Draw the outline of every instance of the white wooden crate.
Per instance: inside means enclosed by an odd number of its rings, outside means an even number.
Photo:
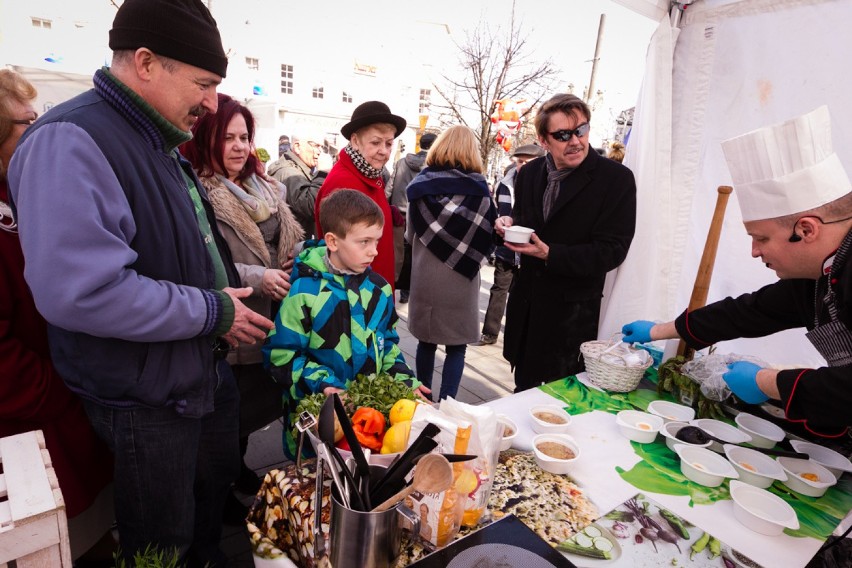
[[[18,568],[71,568],[72,564],[64,502],[48,452],[45,447],[43,433],[39,430],[0,439],[0,518],[0,568],[5,568],[10,561],[15,560]]]

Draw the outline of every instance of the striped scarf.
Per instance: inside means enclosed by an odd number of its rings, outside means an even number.
[[[460,170],[427,167],[418,174],[407,187],[409,206],[408,214],[414,233],[427,249],[453,270],[471,280],[478,274],[482,264],[493,249],[492,234],[497,215],[484,175]]]

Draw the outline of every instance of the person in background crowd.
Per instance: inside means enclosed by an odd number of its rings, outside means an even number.
[[[278,154],[280,158],[284,153],[289,151],[291,147],[290,137],[286,134],[279,137],[279,150]]]
[[[615,141],[611,144],[609,152],[607,157],[619,163],[622,163],[625,156],[625,146],[620,142]]]
[[[386,184],[383,175],[387,173],[385,166],[391,156],[394,141],[406,127],[405,119],[391,113],[387,104],[377,101],[368,101],[355,108],[350,121],[342,127],[341,132],[350,143],[340,152],[338,161],[332,168],[318,194],[315,209],[324,198],[337,189],[345,188],[356,189],[367,195],[380,206],[385,218],[382,237],[379,243],[378,253],[373,262],[373,269],[393,286],[394,280],[394,250],[391,211],[384,189]],[[324,235],[326,231],[317,217],[316,235]]]
[[[407,238],[412,247],[412,281],[409,314],[409,330],[418,341],[416,356],[417,377],[426,386],[431,388],[437,344],[446,345],[446,353],[438,400],[456,396],[463,372],[466,346],[478,338],[480,269],[493,248],[493,225],[498,213],[489,194],[477,140],[472,130],[465,126],[453,126],[438,136],[426,157],[426,167],[408,185],[407,192],[409,200]]]
[[[33,107],[36,90],[26,79],[14,71],[3,69],[0,73],[0,283],[5,291],[0,300],[0,437],[42,429],[65,503],[73,558],[78,558],[108,533],[114,519],[112,501],[112,459],[108,449],[93,431],[80,401],[65,385],[50,360],[46,323],[37,310],[24,277],[24,262],[16,224],[9,203],[6,171],[19,138],[38,116]],[[105,543],[115,545],[108,536]]]
[[[742,337],[761,337],[788,329],[806,327],[806,337],[829,364],[824,368],[775,370],[744,361],[731,363],[723,378],[732,392],[746,404],[760,404],[771,399],[781,401],[788,421],[801,425],[809,432],[825,438],[844,438],[852,425],[852,339],[852,277],[848,268],[852,236],[852,184],[832,145],[829,108],[824,105],[805,115],[735,137],[722,143],[746,230],[752,239],[752,254],[777,274],[780,280],[749,294],[721,300],[694,311],[685,311],[674,321],[659,324],[641,320],[623,326],[624,341],[632,343],[681,337],[694,349],[702,349],[717,342]]]
[[[224,566],[228,560],[219,548],[224,501],[239,472],[238,390],[226,359],[229,345],[262,341],[273,323],[245,306],[241,300],[253,293],[252,288],[238,288],[239,278],[201,183],[176,148],[191,138],[190,129],[203,114],[217,111],[216,88],[226,74],[227,60],[215,21],[201,0],[125,0],[117,11],[110,34],[112,65],[95,72],[93,89],[55,107],[24,134],[12,160],[8,175],[25,261],[25,276],[38,308],[48,322],[52,361],[68,387],[80,396],[94,429],[114,453],[115,510],[122,558],[132,564],[134,555],[149,548],[178,551],[180,562],[193,566]]]
[[[323,152],[323,136],[301,132],[293,136],[291,149],[281,155],[278,160],[269,165],[268,174],[284,184],[286,191],[286,200],[302,228],[306,238],[310,238],[314,235],[316,224],[315,209],[316,197],[332,166],[331,157]]]
[[[626,257],[634,233],[636,213],[636,189],[633,175],[629,169],[590,150],[588,138],[591,114],[587,104],[574,95],[560,94],[545,102],[536,116],[535,125],[540,144],[547,152],[544,158],[527,164],[515,179],[515,202],[511,217],[503,216],[496,221],[496,231],[502,238],[506,228],[514,224],[535,229],[528,244],[506,243],[507,248],[522,255],[520,268],[515,277],[507,305],[504,338],[504,355],[514,368],[516,392],[583,371],[579,349],[582,342],[596,339],[603,286],[607,272],[619,266]]]
[[[421,390],[426,395],[430,391],[422,389],[404,359],[396,330],[397,318],[390,285],[369,266],[378,253],[378,243],[383,233],[384,214],[371,198],[356,190],[341,189],[332,193],[320,203],[320,221],[327,230],[322,241],[308,241],[296,261],[292,286],[275,319],[275,326],[263,348],[264,359],[274,377],[284,387],[288,419],[284,435],[285,454],[293,458],[298,450],[291,432],[297,404],[307,395],[321,392],[327,395],[344,390],[348,382],[355,380],[359,374],[386,373]]]
[[[473,346],[484,346],[496,343],[501,326],[510,287],[520,262],[520,255],[503,246],[498,246],[494,254],[494,280],[492,284],[480,339]],[[517,174],[526,163],[536,158],[544,155],[544,151],[540,146],[533,144],[527,144],[517,148],[513,155],[514,167],[510,169],[497,186],[494,196],[497,206],[497,211],[499,216],[510,216],[514,199],[514,185]]]
[[[302,240],[303,232],[287,205],[279,196],[282,190],[278,181],[264,175],[262,165],[254,154],[255,120],[249,109],[228,95],[218,94],[218,112],[203,115],[192,128],[193,139],[181,146],[180,150],[192,164],[204,187],[215,212],[218,227],[228,246],[243,286],[252,288],[253,294],[244,300],[245,305],[264,317],[274,318],[273,311],[289,290],[294,247]],[[281,391],[263,366],[260,344],[256,343],[231,350],[227,358],[234,373],[240,394],[240,451],[243,459],[236,489],[253,496],[260,487],[261,481],[244,460],[250,434],[281,417]],[[230,520],[243,520],[246,515],[235,499],[229,499]]]
[[[399,303],[408,303],[409,295],[411,268],[411,247],[405,238],[405,218],[407,214],[408,202],[406,189],[411,180],[425,167],[426,154],[437,136],[433,133],[424,133],[420,140],[420,151],[416,153],[410,153],[396,162],[394,167],[393,176],[388,187],[389,197],[392,213],[395,207],[399,215],[394,214],[394,219],[398,218],[401,222],[394,222],[395,280],[396,287],[399,291]]]

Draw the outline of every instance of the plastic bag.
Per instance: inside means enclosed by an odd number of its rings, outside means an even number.
[[[461,421],[472,424],[471,442],[466,453],[477,455],[477,458],[466,463],[469,468],[469,473],[464,474],[467,478],[467,487],[463,492],[467,494],[462,525],[468,527],[476,527],[483,518],[488,518],[488,503],[494,479],[504,425],[498,421],[496,412],[488,406],[475,406],[457,401],[450,396],[441,402],[440,410],[443,415]]]
[[[700,385],[700,389],[703,395],[710,400],[720,402],[728,398],[731,392],[722,376],[729,370],[727,365],[739,361],[746,361],[751,362],[761,367],[768,367],[767,363],[755,357],[733,353],[723,354],[712,353],[685,363],[682,367],[682,373]]]

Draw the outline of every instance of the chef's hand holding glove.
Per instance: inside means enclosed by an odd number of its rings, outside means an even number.
[[[728,365],[728,372],[723,374],[723,378],[733,393],[735,395],[744,402],[751,404],[759,404],[764,402],[770,398],[757,386],[757,374],[762,368],[754,363],[743,361],[738,361]]]
[[[652,341],[651,334],[651,329],[654,327],[655,323],[651,321],[642,320],[638,320],[624,325],[621,330],[623,335],[622,341],[626,343],[644,343]]]

